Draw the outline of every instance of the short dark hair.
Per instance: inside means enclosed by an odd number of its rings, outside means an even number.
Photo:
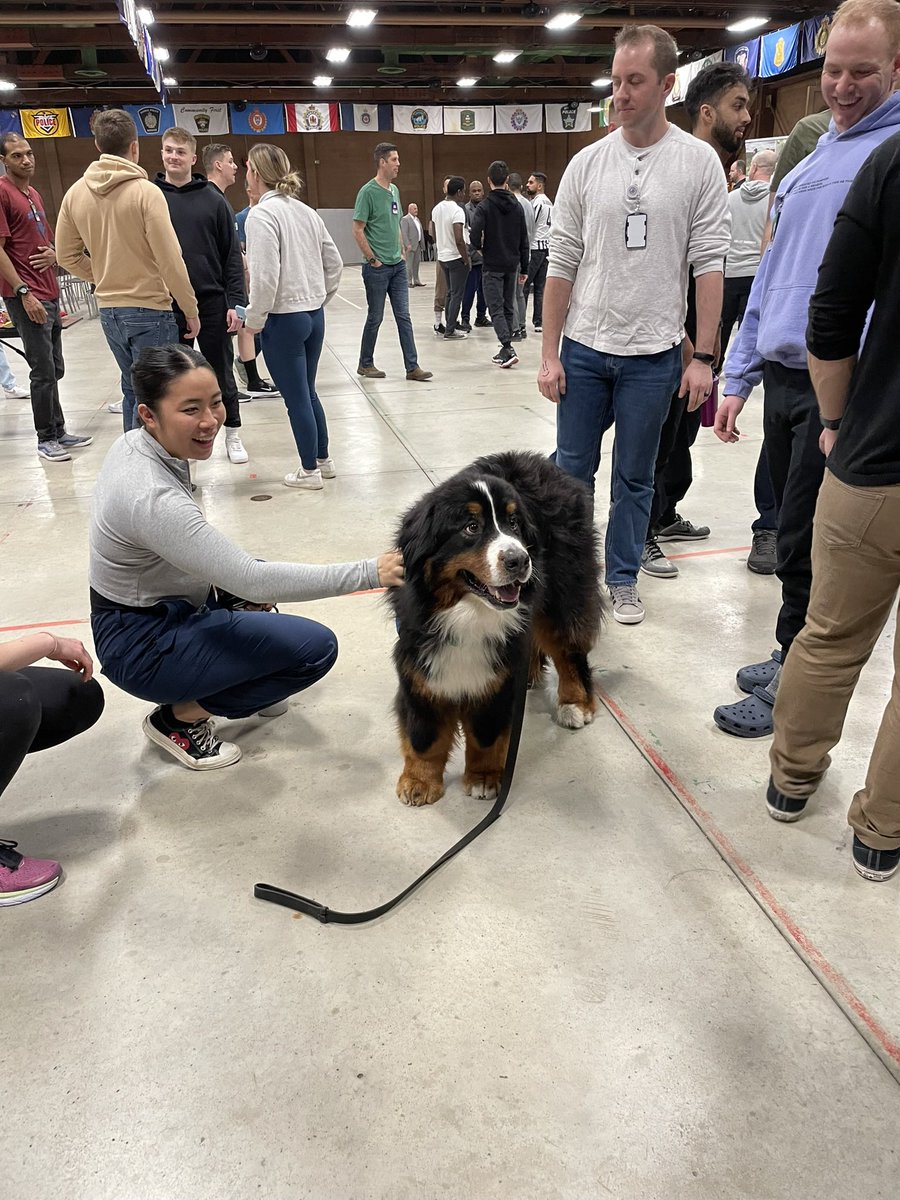
[[[732,165],[739,170],[742,174],[746,174],[746,165],[745,160],[741,159],[737,159]]]
[[[684,103],[685,110],[694,126],[697,122],[701,106],[705,104],[715,106],[725,94],[737,86],[743,85],[750,91],[751,81],[746,70],[739,63],[725,62],[715,62],[707,65],[692,79],[685,94]]]
[[[531,174],[534,179],[541,182],[542,186],[546,186],[547,180],[547,175],[540,171],[533,171]]]
[[[223,160],[228,153],[231,152],[231,147],[220,143],[212,143],[203,148],[202,153],[202,160],[204,171],[208,176],[216,160]]]
[[[130,146],[138,137],[136,126],[132,117],[122,109],[108,109],[96,113],[93,118],[92,129],[95,142],[101,154],[110,154],[124,158]]]
[[[175,381],[188,372],[198,368],[212,368],[204,356],[194,349],[182,344],[171,344],[160,346],[142,348],[132,366],[131,375],[136,404],[145,404],[155,415],[159,404]]]
[[[508,177],[508,184],[510,189],[516,191],[521,191],[523,184],[523,180],[521,174],[517,172],[511,172]]]
[[[507,181],[509,174],[508,164],[501,160],[496,160],[490,164],[487,172],[490,181],[496,186],[500,186]]]
[[[381,142],[375,148],[373,153],[376,169],[381,160],[387,160],[391,153],[399,148],[393,143]]]
[[[671,35],[660,27],[650,24],[643,25],[626,25],[617,32],[614,43],[616,52],[626,46],[630,46],[648,41],[652,47],[651,62],[660,80],[668,75],[676,72],[678,63],[678,47]]]
[[[457,195],[461,192],[465,191],[465,181],[463,177],[457,176],[452,176],[448,179],[447,188],[447,196],[450,197]]]
[[[8,130],[0,134],[0,155],[6,156],[7,152],[7,146],[12,143],[26,140],[23,135],[13,130]]]

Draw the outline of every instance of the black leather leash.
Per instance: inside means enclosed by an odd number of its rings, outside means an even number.
[[[314,900],[271,884],[259,883],[254,886],[254,896],[314,917],[322,923],[357,924],[368,922],[387,913],[417,888],[444,864],[454,857],[500,817],[511,789],[519,745],[526,699],[530,653],[527,643],[523,649],[514,677],[514,693],[509,745],[499,792],[493,806],[483,819],[459,840],[412,883],[392,899],[381,905],[365,911],[347,912],[333,910]]]

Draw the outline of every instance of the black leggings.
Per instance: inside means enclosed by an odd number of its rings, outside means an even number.
[[[104,696],[99,683],[93,679],[84,683],[76,672],[61,668],[28,667],[15,672],[0,672],[0,796],[4,792],[19,768],[26,754],[43,750],[60,744],[87,730],[97,722],[104,708]]]

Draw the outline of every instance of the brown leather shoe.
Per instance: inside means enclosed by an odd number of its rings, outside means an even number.
[[[385,372],[372,365],[373,366],[358,366],[357,370],[357,374],[363,377],[377,379],[382,379],[386,377]]]
[[[406,379],[410,381],[426,381],[431,379],[434,373],[424,370],[418,366],[412,370],[406,372]]]

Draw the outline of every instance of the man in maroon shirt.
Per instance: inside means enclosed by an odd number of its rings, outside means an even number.
[[[59,292],[53,236],[41,197],[31,183],[35,168],[34,154],[28,142],[19,135],[9,132],[0,135],[0,160],[7,172],[0,180],[0,289],[10,317],[23,343],[25,355],[31,369],[31,400],[40,456],[49,461],[65,461],[71,459],[71,449],[89,445],[94,439],[67,433],[57,385],[64,374],[59,307]]]

